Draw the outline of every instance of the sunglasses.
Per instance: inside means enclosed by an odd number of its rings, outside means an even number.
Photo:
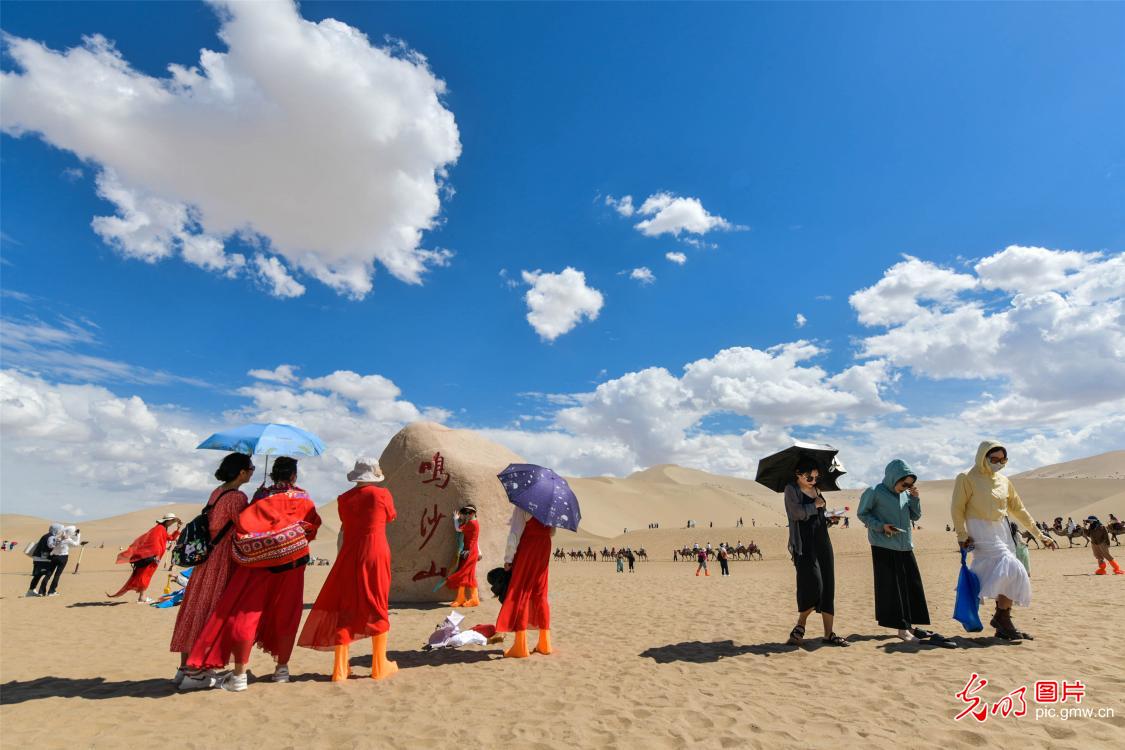
[[[806,473],[801,475],[809,482],[814,483],[819,479],[819,475],[814,475],[810,473]]]

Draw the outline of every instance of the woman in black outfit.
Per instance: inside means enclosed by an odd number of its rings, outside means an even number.
[[[790,645],[802,646],[807,618],[814,610],[821,613],[824,631],[823,644],[842,647],[850,645],[833,631],[834,607],[834,567],[833,552],[828,532],[828,522],[825,516],[825,500],[816,487],[819,476],[818,464],[808,459],[801,459],[796,468],[794,480],[784,490],[784,502],[789,522],[789,548],[796,570],[798,622],[791,632],[788,641]]]

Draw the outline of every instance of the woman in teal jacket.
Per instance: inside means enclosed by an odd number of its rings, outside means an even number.
[[[927,638],[937,645],[953,645],[941,636],[914,626],[930,623],[923,585],[913,551],[912,524],[921,517],[920,496],[916,485],[917,477],[904,461],[896,459],[887,465],[883,482],[864,491],[860,501],[857,517],[867,528],[872,551],[876,619],[881,626],[896,629],[898,637],[905,641]]]

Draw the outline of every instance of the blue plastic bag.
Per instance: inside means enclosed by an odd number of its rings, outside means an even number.
[[[961,548],[961,567],[956,590],[956,597],[953,618],[961,623],[967,632],[978,632],[983,630],[983,626],[979,617],[979,600],[981,585],[978,576],[966,565],[967,549]]]

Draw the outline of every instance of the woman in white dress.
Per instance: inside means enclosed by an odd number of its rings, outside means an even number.
[[[996,441],[983,441],[978,448],[974,467],[958,475],[954,485],[951,511],[959,546],[973,551],[972,569],[981,581],[981,599],[991,598],[996,600],[996,610],[990,624],[996,629],[996,635],[1006,640],[1033,639],[1031,635],[1016,628],[1011,619],[1011,605],[1026,607],[1031,603],[1031,586],[1028,572],[1017,557],[1008,523],[1009,516],[1040,539],[1041,543],[1049,549],[1058,548],[1054,541],[1042,533],[1025,507],[1011,482],[1000,473],[1008,460],[1006,448]]]

